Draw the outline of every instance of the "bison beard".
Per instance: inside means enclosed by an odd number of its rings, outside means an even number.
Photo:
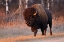
[[[36,6],[35,5],[29,8],[27,8],[24,10],[23,14],[26,24],[31,27],[32,32],[34,32],[34,36],[36,36],[36,34],[38,30],[37,29],[41,29],[42,35],[46,35],[47,24],[50,24],[48,22],[49,19],[48,19],[48,15],[45,12],[43,12],[44,10],[42,10],[44,8],[40,7],[41,5],[36,4]],[[39,10],[41,10],[41,12]],[[35,7],[34,6],[35,6]],[[46,11],[46,10],[45,10]],[[36,12],[37,11],[37,12]],[[35,13],[36,13],[36,14]],[[44,14],[43,14],[44,13]],[[35,14],[35,15],[34,14]],[[50,31],[51,31],[51,30]]]

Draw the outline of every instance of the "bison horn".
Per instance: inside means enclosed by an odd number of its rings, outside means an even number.
[[[36,12],[32,15],[36,16],[37,12],[37,9]]]

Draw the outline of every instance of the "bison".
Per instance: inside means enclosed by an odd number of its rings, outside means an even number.
[[[43,8],[41,4],[36,4],[30,7],[25,9],[23,13],[24,18],[27,25],[31,27],[32,32],[34,32],[34,36],[36,36],[38,29],[41,29],[42,35],[46,35],[47,26],[49,23],[50,29],[50,33],[52,36],[51,26],[52,28],[52,19],[51,12],[49,12],[49,10]],[[48,16],[48,14],[49,14],[49,15]],[[50,19],[50,17],[51,17],[51,18]]]

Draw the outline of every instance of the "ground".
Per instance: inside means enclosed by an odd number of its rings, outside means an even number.
[[[4,26],[0,26],[0,42],[63,42],[64,40],[64,24],[63,19],[61,20],[60,18],[60,21],[56,20],[53,20],[53,25],[52,29],[53,35],[51,36],[49,32],[49,26],[47,30],[46,36],[42,36],[41,33],[41,31],[39,29],[37,34],[35,38],[33,35],[33,31],[32,33],[30,27],[29,27],[24,23],[20,24],[22,25],[18,24],[16,24],[16,25],[11,27],[9,26],[4,27],[6,26],[2,27]]]

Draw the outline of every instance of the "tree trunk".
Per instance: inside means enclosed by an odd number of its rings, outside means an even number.
[[[44,6],[44,7],[48,8],[48,5],[47,0],[43,0]]]

